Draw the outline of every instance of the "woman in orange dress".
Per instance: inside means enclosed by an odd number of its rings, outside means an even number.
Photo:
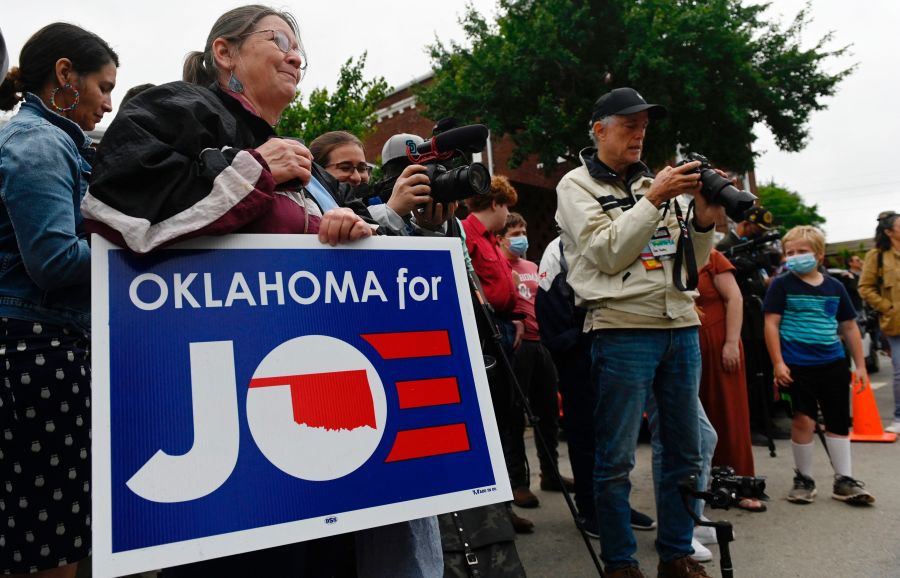
[[[742,297],[733,272],[735,268],[720,252],[713,250],[708,263],[700,272],[698,288],[700,294],[696,302],[701,311],[700,343],[702,359],[700,398],[710,420],[719,437],[712,461],[713,466],[732,466],[738,476],[755,476],[751,442],[743,347],[740,338],[742,319]],[[743,498],[739,507],[753,511],[764,511],[765,505],[758,500]]]

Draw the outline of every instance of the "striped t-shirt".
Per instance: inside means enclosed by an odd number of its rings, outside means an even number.
[[[840,282],[826,275],[819,286],[809,285],[790,272],[773,279],[765,297],[764,312],[781,314],[780,339],[783,359],[786,364],[803,366],[822,365],[844,358],[845,354],[837,332],[839,322],[855,319],[856,314],[846,290]]]

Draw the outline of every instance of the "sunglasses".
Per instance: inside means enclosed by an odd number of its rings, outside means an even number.
[[[268,29],[249,32],[241,35],[241,38],[256,34],[265,33],[271,33],[270,41],[273,42],[280,51],[285,54],[293,53],[300,57],[301,61],[300,69],[305,71],[307,63],[303,51],[299,45],[293,45],[286,33],[280,30]]]

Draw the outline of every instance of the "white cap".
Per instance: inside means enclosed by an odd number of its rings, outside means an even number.
[[[416,135],[406,133],[402,133],[390,137],[385,143],[382,150],[381,159],[382,165],[387,164],[388,162],[398,158],[407,158],[407,142],[411,141],[417,146],[425,142],[422,138]]]

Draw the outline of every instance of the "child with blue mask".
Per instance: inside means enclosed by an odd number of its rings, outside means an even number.
[[[528,399],[532,410],[539,419],[537,427],[547,444],[547,448],[538,448],[538,459],[540,466],[540,488],[545,491],[574,490],[574,481],[563,477],[561,486],[555,472],[558,462],[558,422],[559,410],[557,393],[558,379],[552,357],[540,339],[540,331],[535,312],[535,303],[540,279],[538,265],[525,258],[528,249],[527,222],[521,214],[510,211],[504,227],[498,234],[501,249],[510,264],[517,297],[514,313],[519,318],[513,321],[516,331],[514,342],[513,369],[520,386]],[[524,441],[524,416],[520,408],[510,430],[504,450],[515,503],[518,507],[536,507],[540,502],[531,490]]]
[[[808,504],[813,502],[817,492],[812,475],[815,419],[820,408],[825,420],[826,442],[834,471],[832,498],[852,504],[872,504],[875,499],[852,474],[849,432],[849,393],[851,374],[841,337],[848,346],[860,381],[868,382],[861,338],[854,309],[847,291],[839,281],[822,273],[819,268],[824,258],[825,241],[822,232],[812,226],[798,226],[790,230],[782,239],[786,267],[789,272],[774,279],[767,292],[764,302],[766,343],[774,369],[775,382],[786,394],[793,411],[791,434],[795,471],[794,483],[786,498],[793,503]]]

